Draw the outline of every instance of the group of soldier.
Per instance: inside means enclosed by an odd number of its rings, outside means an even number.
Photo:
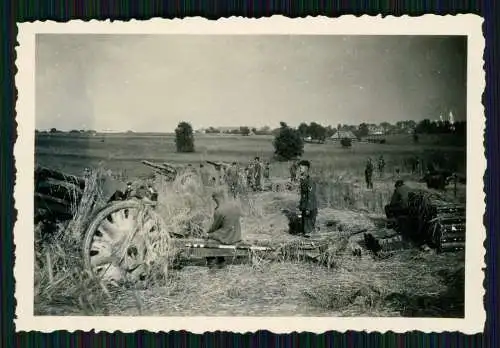
[[[368,189],[373,189],[373,175],[375,168],[374,164],[371,158],[368,158],[365,168],[364,175],[365,173],[365,179],[366,185]],[[382,154],[378,159],[377,165],[380,178],[381,177],[383,177],[386,163],[384,158]]]
[[[219,183],[223,183],[227,184],[229,191],[234,198],[236,198],[242,186],[246,185],[252,191],[257,192],[262,190],[264,182],[270,179],[270,164],[268,161],[264,162],[257,156],[251,161],[242,170],[237,162],[233,162],[229,165],[215,164]],[[203,171],[202,177],[208,175],[207,171]],[[217,178],[213,177],[211,179],[212,182],[217,181]],[[205,179],[204,182],[211,181]]]

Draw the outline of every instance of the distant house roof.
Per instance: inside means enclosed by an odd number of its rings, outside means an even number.
[[[339,130],[341,131],[337,131],[333,136],[332,134],[331,139],[338,140],[345,138],[352,139],[357,139],[357,138],[353,133],[352,131],[345,131]]]
[[[241,128],[239,127],[218,127],[215,129],[217,129],[222,132],[225,132],[238,130]]]

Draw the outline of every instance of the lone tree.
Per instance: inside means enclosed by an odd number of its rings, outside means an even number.
[[[280,122],[280,126],[278,134],[275,137],[273,144],[275,148],[275,155],[281,160],[289,160],[294,158],[299,157],[303,154],[304,143],[298,131],[294,129],[289,127],[285,122]]]
[[[180,122],[177,127],[175,131],[176,138],[175,139],[176,144],[177,152],[195,152],[194,143],[194,139],[192,126],[186,122]]]

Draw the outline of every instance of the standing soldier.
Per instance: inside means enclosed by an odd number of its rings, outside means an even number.
[[[416,171],[419,175],[421,173],[420,166],[420,162],[419,157],[416,156],[415,159],[415,173]]]
[[[291,165],[290,168],[290,178],[292,182],[296,182],[297,178],[297,171],[298,169],[297,162],[298,161],[294,160]]]
[[[416,171],[416,162],[415,157],[413,157],[410,159],[411,167],[411,172],[413,175]]]
[[[419,166],[420,168],[420,161],[418,157],[417,156],[413,156],[415,157],[412,157],[411,162],[412,169],[411,170],[412,174],[419,173],[420,171]]]
[[[373,164],[371,158],[369,158],[366,165],[365,170],[365,178],[366,184],[368,189],[372,189],[373,187],[372,177],[373,173]]]
[[[398,168],[396,168],[395,171],[393,179],[395,182],[401,179],[400,169]]]
[[[221,163],[220,167],[219,168],[219,176],[220,184],[222,184],[226,183],[227,177],[227,172],[226,174],[227,168],[225,163]]]
[[[247,189],[253,188],[253,163],[250,161],[245,170],[246,174],[247,182]]]
[[[255,157],[254,168],[254,190],[257,191],[261,191],[262,185],[262,165],[259,157]]]
[[[302,219],[302,232],[307,238],[314,231],[318,210],[316,192],[316,185],[310,177],[310,161],[304,160],[299,163],[300,175],[300,195],[299,210],[301,211]]]
[[[233,198],[236,198],[237,194],[239,179],[239,172],[236,161],[235,163],[234,161],[231,166],[227,169],[226,174],[226,181],[229,187],[230,193],[232,194]]]
[[[265,180],[268,181],[270,177],[270,163],[267,161],[265,164],[264,168],[264,172],[263,175]]]
[[[203,186],[207,186],[210,184],[209,181],[209,174],[203,164],[201,163],[199,166],[199,173]]]
[[[384,177],[383,176],[385,165],[385,161],[383,155],[380,155],[378,162],[378,168],[380,177]]]

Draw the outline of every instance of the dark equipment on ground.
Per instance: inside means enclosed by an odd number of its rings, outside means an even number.
[[[458,203],[448,202],[435,195],[425,192],[414,190],[409,193],[408,209],[407,212],[402,211],[398,212],[392,217],[388,217],[389,221],[396,231],[400,233],[403,237],[418,245],[427,244],[441,252],[448,251],[456,251],[465,249],[465,226],[466,222],[465,213],[465,205]]]
[[[282,209],[282,213],[287,217],[288,221],[288,232],[293,235],[299,235],[303,233],[302,218],[300,212],[295,211],[287,209]]]

